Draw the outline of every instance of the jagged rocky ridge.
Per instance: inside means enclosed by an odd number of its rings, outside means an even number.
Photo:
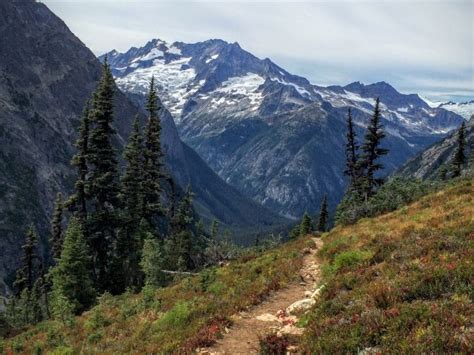
[[[49,233],[49,219],[55,195],[58,191],[68,194],[73,185],[75,173],[69,163],[74,151],[73,145],[83,106],[98,82],[101,74],[101,65],[91,51],[43,4],[32,1],[1,1],[0,6],[0,239],[0,294],[5,293],[5,281],[17,265],[26,227],[33,222],[40,232],[42,249],[44,253]],[[247,228],[262,229],[283,222],[280,217],[268,211],[249,199],[244,197],[215,174],[200,158],[195,152],[180,140],[171,114],[162,111],[163,125],[162,138],[168,169],[183,188],[190,182],[196,193],[196,208],[207,219],[219,218],[226,228],[241,229]],[[133,118],[140,110],[121,92],[117,91],[115,99],[117,139],[116,144],[119,153],[128,136]]]
[[[181,136],[224,179],[245,194],[275,211],[290,217],[300,216],[304,211],[316,212],[324,194],[328,193],[333,208],[343,194],[345,183],[342,173],[343,168],[344,122],[348,107],[352,107],[360,138],[373,109],[375,97],[379,96],[382,103],[383,121],[387,134],[385,145],[391,149],[391,154],[385,158],[386,174],[394,170],[415,154],[446,135],[462,123],[462,117],[444,109],[430,106],[416,94],[408,95],[401,94],[385,82],[367,85],[356,82],[346,86],[321,87],[312,84],[306,79],[289,73],[268,59],[261,60],[244,50],[236,43],[214,40],[191,44],[176,42],[171,44],[155,39],[140,48],[132,48],[125,53],[111,52],[107,55],[113,67],[118,84],[124,91],[138,95],[145,94],[147,80],[153,75],[157,80],[164,103],[173,115]]]
[[[413,177],[421,179],[438,178],[440,177],[440,169],[443,165],[449,169],[458,144],[457,137],[457,132],[454,132],[441,141],[434,144],[411,159],[398,170],[395,174],[407,177]],[[470,120],[466,123],[465,136],[465,155],[472,161],[474,153],[474,116],[472,116]]]

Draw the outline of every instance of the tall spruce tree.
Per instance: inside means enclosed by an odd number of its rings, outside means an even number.
[[[80,313],[94,303],[96,294],[93,285],[92,279],[89,248],[86,243],[82,229],[82,225],[76,217],[72,217],[69,223],[65,236],[63,248],[60,258],[57,264],[51,271],[53,286],[52,284],[53,306],[57,308],[58,303],[62,302],[64,297],[72,305],[74,313]]]
[[[211,239],[215,241],[216,240],[218,239],[219,227],[219,223],[218,221],[214,219],[211,225],[210,236]]]
[[[319,219],[318,222],[318,231],[323,232],[327,231],[328,215],[328,210],[327,195],[325,195],[322,202],[320,209]]]
[[[140,130],[139,118],[137,116],[134,121],[132,131],[124,151],[124,159],[126,163],[125,170],[121,182],[121,189],[120,196],[122,208],[121,225],[116,246],[113,269],[114,277],[114,291],[118,293],[122,292],[125,288],[130,287],[137,290],[141,285],[142,275],[140,267],[141,253],[143,246],[143,239],[146,231],[143,221],[143,190],[142,186],[143,178],[143,141]]]
[[[305,212],[305,213],[302,218],[300,225],[299,231],[301,236],[305,236],[310,233],[313,230],[311,217],[310,217],[308,213]]]
[[[63,241],[63,231],[62,227],[63,211],[63,198],[61,193],[58,193],[55,201],[55,205],[52,218],[51,225],[51,237],[50,241],[51,247],[51,254],[54,260],[58,260],[61,254],[62,247]]]
[[[148,222],[152,226],[156,226],[156,218],[163,215],[163,210],[161,204],[161,194],[162,190],[160,180],[164,177],[162,162],[162,153],[160,141],[161,127],[160,120],[158,114],[158,99],[154,79],[152,76],[146,106],[148,113],[148,119],[145,131],[144,164],[143,197],[143,213]]]
[[[166,275],[162,272],[164,261],[164,257],[163,257],[159,242],[152,235],[148,235],[144,242],[142,253],[142,258],[140,264],[142,270],[145,275],[145,284],[151,286],[158,287],[164,285],[166,281]]]
[[[90,177],[88,182],[89,194],[93,208],[88,215],[87,231],[93,255],[94,269],[98,286],[105,290],[109,289],[110,279],[107,274],[110,270],[108,264],[114,242],[118,219],[119,198],[118,200],[119,187],[118,166],[112,141],[116,131],[111,127],[114,117],[113,111],[114,81],[107,59],[103,66],[103,74],[99,84],[93,95],[92,106],[89,117],[90,121],[90,130],[87,159],[90,163],[89,172]]]
[[[465,164],[467,159],[465,153],[465,122],[463,122],[457,133],[457,147],[453,158],[452,169],[452,176],[457,177],[461,175],[461,172]]]
[[[87,218],[87,183],[88,167],[87,163],[88,155],[89,133],[90,125],[89,119],[90,113],[90,103],[87,102],[84,109],[79,132],[79,136],[75,144],[77,151],[70,163],[77,168],[77,176],[75,184],[75,189],[74,193],[67,202],[67,205],[84,223]]]
[[[21,294],[21,292],[25,290],[29,292],[33,289],[34,284],[36,276],[36,265],[38,261],[38,257],[36,252],[38,240],[38,236],[35,227],[31,224],[26,234],[25,244],[22,247],[22,252],[21,263],[20,267],[17,271],[15,280],[14,285],[17,295]]]
[[[128,143],[124,151],[124,159],[126,163],[124,174],[121,181],[121,191],[120,195],[127,222],[132,224],[136,227],[140,222],[143,210],[143,189],[142,185],[143,181],[143,173],[144,161],[142,153],[143,153],[143,139],[140,130],[140,125],[138,115],[134,121],[132,131],[130,135]]]
[[[20,266],[16,273],[16,277],[13,286],[16,293],[9,303],[11,304],[8,311],[11,315],[13,323],[20,327],[34,323],[36,319],[39,299],[37,297],[37,290],[35,290],[35,281],[38,275],[38,257],[36,253],[38,238],[35,228],[32,224],[27,231],[24,245],[22,247],[22,254]]]
[[[383,183],[383,179],[375,177],[376,173],[383,168],[382,164],[377,162],[380,157],[387,154],[388,150],[380,147],[381,142],[385,135],[381,124],[380,101],[377,97],[374,112],[374,113],[368,125],[364,143],[362,146],[362,151],[363,151],[361,164],[365,174],[364,178],[365,180],[365,196],[371,196],[374,192],[375,188]]]
[[[344,174],[349,177],[350,181],[349,184],[349,188],[351,189],[356,187],[359,175],[358,168],[358,146],[356,142],[356,135],[354,131],[351,109],[349,107],[348,111],[347,124],[347,130],[346,139],[347,137],[346,146],[346,168]]]
[[[175,263],[171,266],[179,270],[189,270],[194,268],[193,254],[195,243],[193,230],[194,226],[194,213],[192,205],[193,193],[189,185],[182,200],[180,202],[176,214],[171,222],[172,226],[172,234],[170,242],[167,249],[172,256],[171,258]]]

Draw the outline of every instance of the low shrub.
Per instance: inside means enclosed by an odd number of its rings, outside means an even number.
[[[358,265],[365,261],[370,259],[373,254],[371,251],[349,250],[336,255],[332,267],[333,272],[337,272],[342,269],[356,265]]]
[[[179,302],[161,317],[157,322],[157,329],[166,329],[172,327],[181,327],[190,320],[191,315],[193,311],[193,305],[189,302]]]
[[[292,344],[288,335],[284,335],[280,336],[274,333],[271,333],[259,339],[259,344],[260,348],[259,350],[259,354],[264,355],[285,355],[289,346]]]

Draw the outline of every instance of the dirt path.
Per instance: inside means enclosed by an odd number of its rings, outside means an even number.
[[[314,302],[317,293],[320,280],[320,266],[315,254],[322,245],[321,238],[313,238],[315,247],[305,250],[302,269],[300,271],[301,281],[293,283],[287,287],[276,292],[265,301],[245,312],[241,312],[233,316],[233,324],[226,335],[212,347],[198,350],[198,354],[206,355],[237,354],[258,354],[259,346],[259,337],[274,331],[280,333],[301,335],[302,329],[293,326],[302,310],[311,306]]]

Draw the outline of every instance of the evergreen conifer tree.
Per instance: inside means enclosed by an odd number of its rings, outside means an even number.
[[[465,149],[465,123],[463,122],[457,134],[457,147],[453,158],[452,169],[452,177],[456,177],[460,176],[464,165],[466,164],[466,157],[464,149]]]
[[[193,269],[195,267],[193,259],[195,242],[193,230],[194,226],[194,213],[192,203],[193,194],[189,185],[187,190],[178,207],[177,212],[172,221],[172,234],[171,239],[167,244],[168,258],[171,264],[171,267],[181,271]]]
[[[318,231],[323,232],[327,231],[328,216],[328,212],[327,195],[325,195],[321,205],[319,217],[318,226]]]
[[[22,254],[20,266],[16,273],[16,277],[13,285],[15,290],[15,296],[10,300],[11,306],[9,312],[11,313],[12,323],[18,326],[24,326],[32,323],[36,320],[38,299],[35,297],[37,292],[34,290],[35,282],[38,272],[37,267],[38,261],[38,257],[36,253],[38,238],[36,231],[33,225],[30,226],[26,234],[25,244],[22,247]]]
[[[212,240],[217,240],[218,237],[219,223],[217,220],[213,220],[211,227],[210,236]]]
[[[380,101],[377,97],[374,112],[374,113],[367,128],[364,144],[362,146],[363,155],[362,156],[362,167],[365,171],[365,192],[366,196],[371,196],[374,192],[375,187],[383,183],[383,180],[374,176],[379,170],[383,169],[383,164],[376,162],[380,157],[387,154],[388,150],[380,147],[381,142],[385,135],[382,129],[380,107]]]
[[[41,279],[37,278],[34,284],[32,289],[30,298],[31,316],[30,323],[36,324],[44,319],[44,316],[42,306],[42,290]]]
[[[444,164],[439,168],[438,175],[439,176],[437,176],[439,180],[444,181],[447,179],[448,173],[448,167]]]
[[[290,238],[295,239],[300,236],[300,224],[298,223],[291,229],[290,234]]]
[[[313,230],[312,225],[312,221],[308,213],[305,212],[305,213],[302,218],[300,225],[299,231],[301,236],[305,236],[308,234]]]
[[[124,159],[126,163],[124,174],[121,181],[121,195],[122,205],[126,215],[127,222],[133,223],[137,226],[140,222],[141,218],[143,200],[142,181],[143,183],[143,163],[144,163],[142,154],[143,150],[143,141],[140,130],[139,118],[137,116],[134,121],[131,135],[130,135],[128,143],[124,151]]]
[[[350,178],[350,182],[349,183],[350,189],[354,188],[357,184],[358,175],[358,156],[357,151],[359,147],[356,142],[356,135],[354,129],[351,111],[350,107],[348,111],[347,126],[347,132],[346,136],[347,140],[346,143],[346,168],[344,174]]]
[[[73,308],[73,312],[77,314],[83,311],[93,304],[95,299],[96,293],[93,287],[90,258],[90,253],[83,234],[81,223],[76,217],[72,217],[69,223],[65,236],[62,252],[57,264],[51,271],[52,279],[53,306],[63,302],[62,297],[66,298]]]
[[[50,241],[51,245],[51,253],[54,260],[59,259],[61,253],[63,241],[63,232],[62,228],[63,210],[63,198],[61,193],[58,193],[56,198],[55,203],[51,224],[51,237]]]
[[[163,256],[160,250],[160,246],[158,241],[151,234],[145,239],[143,247],[142,256],[140,265],[145,275],[145,284],[148,285],[158,287],[164,285],[166,279],[164,273],[162,272],[163,264]]]
[[[74,193],[67,202],[67,206],[82,220],[85,228],[85,222],[87,218],[87,181],[88,167],[87,163],[88,155],[89,134],[90,124],[89,120],[90,112],[90,103],[87,102],[84,109],[79,132],[79,136],[75,144],[77,151],[70,163],[77,168],[77,176],[75,184],[75,189]]]
[[[143,196],[143,213],[149,224],[153,227],[156,223],[156,218],[163,215],[163,210],[160,202],[162,189],[160,181],[164,176],[162,164],[162,154],[160,141],[161,127],[160,121],[158,115],[157,93],[155,87],[154,78],[152,78],[147,99],[146,108],[148,112],[148,120],[145,129],[144,165]]]
[[[110,279],[107,275],[109,271],[109,262],[116,233],[116,229],[118,222],[118,210],[119,204],[118,195],[119,191],[118,166],[112,141],[116,131],[112,128],[113,117],[113,99],[115,83],[109,66],[106,59],[103,66],[103,75],[97,88],[93,95],[92,106],[89,117],[90,123],[90,130],[87,159],[90,163],[89,172],[88,191],[94,209],[88,213],[87,233],[93,255],[94,269],[98,286],[105,290],[110,288]]]
[[[128,143],[124,151],[124,159],[126,163],[124,174],[121,180],[121,186],[120,197],[122,209],[121,224],[122,227],[118,234],[112,270],[114,281],[114,293],[122,293],[127,287],[137,289],[141,286],[142,274],[140,268],[141,253],[143,246],[143,236],[145,223],[143,223],[143,189],[142,185],[143,179],[143,142],[140,130],[140,125],[138,115],[134,121],[132,131],[130,135]]]
[[[26,235],[25,243],[22,247],[23,254],[21,260],[21,265],[16,274],[16,279],[14,285],[18,295],[24,290],[31,292],[33,288],[35,280],[36,274],[36,265],[38,258],[36,253],[38,238],[36,230],[33,225],[30,225]]]

